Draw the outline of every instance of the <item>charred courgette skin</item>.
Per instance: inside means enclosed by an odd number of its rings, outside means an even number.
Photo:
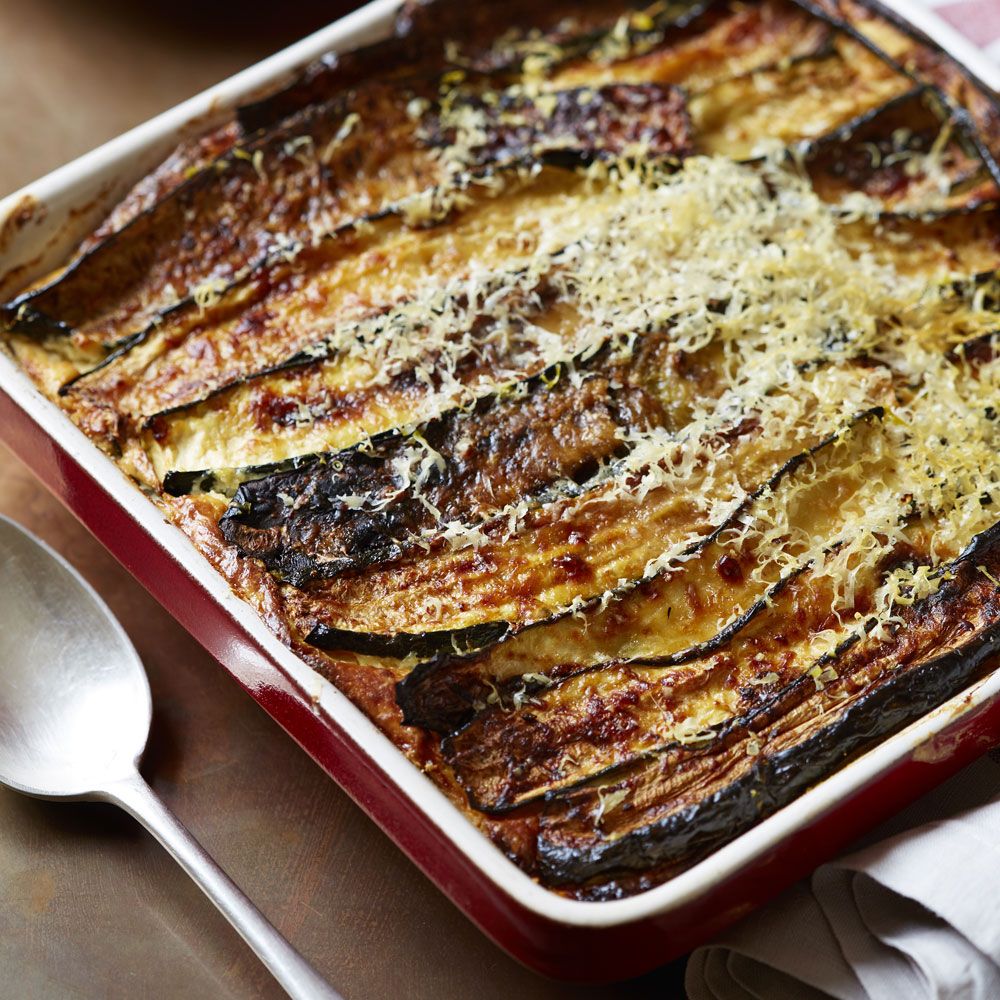
[[[316,576],[328,577],[398,560],[416,547],[420,536],[432,541],[439,522],[478,523],[526,496],[534,503],[571,493],[603,462],[614,460],[623,450],[622,435],[657,424],[662,416],[631,365],[615,361],[614,352],[606,347],[585,358],[571,359],[424,423],[409,433],[388,432],[340,453],[323,455],[287,473],[257,476],[240,487],[219,525],[225,537],[244,553],[261,559],[271,570],[297,586]],[[398,463],[421,463],[414,483],[402,481],[395,469]],[[303,498],[290,506],[281,499],[290,496]],[[580,382],[569,379],[571,370]]]
[[[2,337],[47,395],[131,475],[289,646],[337,684],[529,874],[572,898],[608,899],[640,891],[695,863],[991,670],[1000,652],[1000,476],[994,470],[1000,367],[1000,111],[992,95],[922,37],[860,0],[694,0],[643,7],[632,0],[481,2],[407,0],[388,39],[353,53],[323,56],[281,89],[238,108],[210,133],[185,143],[136,187],[57,274],[0,307]]]
[[[380,656],[403,658],[408,656],[429,657],[439,654],[446,650],[454,652],[469,648],[480,648],[501,641],[511,628],[509,623],[501,621],[437,632],[405,633],[386,635],[350,631],[317,624],[307,636],[307,642],[319,648]]]
[[[482,696],[483,681],[478,672],[493,648],[525,630],[542,628],[566,617],[566,611],[519,628],[512,623],[497,623],[497,631],[491,642],[473,645],[464,642],[456,648],[444,632],[432,655],[412,669],[396,686],[396,696],[405,724],[419,726],[446,735],[461,729],[475,715],[474,702]],[[692,544],[680,556],[684,559],[699,556],[721,537],[734,530],[761,497],[772,493],[813,458],[836,442],[843,431],[839,430],[809,448],[792,456],[750,494],[719,526]],[[688,646],[668,656],[633,658],[629,661],[639,666],[678,666],[711,654],[723,647],[760,614],[798,572],[783,577],[767,590],[765,594],[708,640]],[[884,419],[884,409],[875,407],[852,417],[847,426]],[[621,598],[643,581],[630,581],[621,585],[616,597]],[[667,565],[659,575],[670,575],[677,567]],[[604,601],[604,595],[590,601],[591,606]]]
[[[664,820],[625,837],[571,846],[539,838],[539,863],[546,876],[556,881],[581,882],[613,872],[640,871],[653,864],[674,861],[691,852],[709,852],[780,809],[835,769],[965,688],[989,669],[1000,648],[1000,588],[990,577],[1000,566],[1000,526],[979,536],[950,569],[955,576],[900,626],[900,632],[923,632],[923,641],[898,634],[888,641],[908,650],[895,669],[858,698],[833,721],[796,744],[771,755],[765,751],[738,780],[724,784],[697,803],[682,808]],[[850,657],[860,661],[879,655],[879,649],[865,650],[863,642],[852,642],[829,657],[829,663],[846,665]],[[733,727],[765,731],[770,705],[747,717]],[[950,649],[937,654],[935,648],[942,629],[958,634]],[[795,684],[807,695],[812,682],[806,677]]]

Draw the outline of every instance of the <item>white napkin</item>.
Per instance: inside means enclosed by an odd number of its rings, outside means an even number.
[[[997,1000],[1000,996],[1000,755],[995,750],[876,830],[861,850],[817,870],[808,882],[797,885],[774,902],[692,954],[687,967],[686,988],[691,1000],[792,1000],[832,997],[844,1000],[914,1000],[925,997],[946,1000]]]
[[[817,870],[808,882],[796,885],[773,903],[691,954],[686,971],[686,989],[691,1000],[804,1000],[831,997],[841,1000],[1000,1000],[1000,751],[994,751],[874,832],[861,850]],[[1000,0],[915,0],[938,13],[994,59],[1000,61]]]

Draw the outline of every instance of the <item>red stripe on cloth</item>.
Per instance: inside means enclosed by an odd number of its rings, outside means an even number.
[[[936,7],[936,12],[970,40],[981,47],[989,44],[1000,37],[1000,0],[957,0]]]

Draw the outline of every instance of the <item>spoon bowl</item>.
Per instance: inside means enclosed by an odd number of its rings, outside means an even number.
[[[290,996],[302,1000],[340,1000],[339,996],[287,942],[178,821],[141,777],[137,768],[148,737],[152,714],[151,695],[143,664],[124,630],[92,587],[62,557],[11,520],[0,516],[0,784],[39,798],[103,800],[120,806],[144,824],[204,891],[257,954]]]
[[[59,555],[8,519],[0,517],[0,766],[0,782],[34,796],[49,798],[90,798],[95,789],[128,777],[135,769],[147,742],[152,710],[150,690],[143,665],[130,639],[92,587]]]

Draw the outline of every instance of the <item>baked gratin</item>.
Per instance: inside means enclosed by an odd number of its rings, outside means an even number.
[[[406,3],[388,42],[327,60],[179,148],[133,190],[63,268],[3,307],[4,342],[32,377],[186,534],[283,641],[352,698],[509,856],[546,886],[588,900],[630,894],[669,878],[994,667],[1000,612],[999,121],[992,94],[923,38],[855,0],[495,3]]]

